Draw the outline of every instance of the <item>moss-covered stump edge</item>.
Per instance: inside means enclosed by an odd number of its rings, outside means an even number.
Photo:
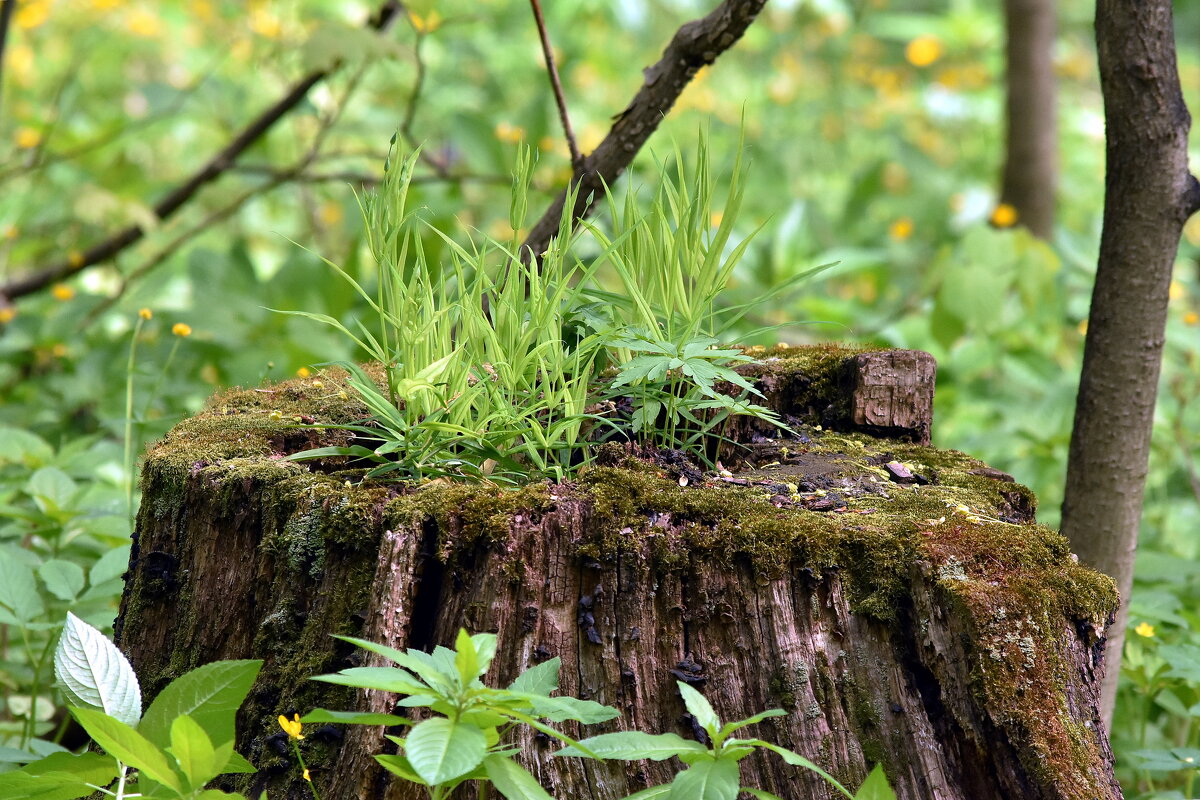
[[[774,461],[732,476],[695,479],[611,449],[575,483],[504,490],[484,485],[431,484],[415,489],[360,482],[361,472],[285,461],[285,454],[336,442],[341,432],[309,428],[309,423],[353,421],[365,413],[334,374],[216,395],[203,413],[178,425],[144,460],[142,506],[117,634],[151,696],[177,674],[216,658],[264,657],[267,663],[243,715],[242,748],[262,770],[254,785],[282,777],[292,766],[269,723],[276,715],[319,705],[348,708],[351,697],[340,688],[306,681],[306,677],[352,665],[358,657],[327,634],[361,634],[377,573],[374,559],[383,531],[409,531],[433,544],[431,554],[447,572],[485,552],[513,584],[526,577],[516,541],[547,515],[571,505],[592,522],[574,546],[581,561],[637,560],[654,574],[686,573],[697,560],[749,569],[763,581],[799,576],[838,581],[855,615],[892,630],[915,623],[922,629],[912,646],[940,656],[954,652],[973,668],[958,690],[985,710],[987,719],[948,720],[967,740],[1002,732],[1028,777],[1066,797],[1112,796],[1111,757],[1094,712],[1094,698],[1076,696],[1098,680],[1101,636],[1118,602],[1110,580],[1077,565],[1061,535],[1032,523],[1035,501],[1030,491],[965,454],[856,434],[805,428],[803,442],[776,443]],[[828,422],[846,360],[857,352],[822,349],[772,361],[771,371],[793,385],[809,385]],[[231,571],[231,585],[258,587],[253,592],[232,592],[218,614],[187,602],[198,587],[188,569],[207,560]],[[309,759],[317,769],[337,761],[338,733],[311,736]],[[960,612],[970,635],[940,642],[931,617]],[[860,708],[860,736],[886,729],[877,707]],[[921,482],[898,483],[887,465],[899,462]],[[261,554],[250,563],[222,563],[223,551]],[[772,702],[789,707],[789,680],[781,677]],[[253,621],[256,629],[228,635],[238,617]],[[880,741],[864,756],[887,760],[887,742]],[[801,377],[789,376],[779,362],[790,361]],[[1080,665],[1078,648],[1091,651]]]

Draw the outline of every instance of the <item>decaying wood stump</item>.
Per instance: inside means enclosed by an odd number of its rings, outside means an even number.
[[[699,477],[686,465],[636,459],[612,443],[575,483],[504,490],[485,485],[434,484],[418,488],[370,483],[338,463],[288,462],[283,456],[339,437],[294,422],[349,421],[364,413],[330,375],[218,395],[205,412],[178,425],[145,459],[142,505],[117,635],[150,696],[184,670],[220,658],[263,658],[266,664],[239,721],[240,748],[261,771],[228,787],[307,798],[274,719],[315,706],[389,710],[395,698],[307,681],[309,676],[370,662],[328,634],[356,635],[402,648],[451,644],[458,628],[498,633],[500,650],[488,680],[503,682],[542,659],[562,657],[562,691],[616,706],[624,716],[581,735],[628,727],[695,736],[674,682],[694,684],[729,720],[777,706],[790,712],[756,726],[757,735],[799,751],[854,787],[878,761],[904,799],[1120,798],[1097,709],[1104,630],[1117,602],[1111,581],[1077,565],[1060,535],[1033,523],[1034,499],[1028,490],[965,454],[928,448],[934,367],[928,354],[821,347],[770,351],[746,370],[802,436],[785,442],[749,425],[738,432],[748,447],[733,475]],[[370,757],[385,746],[379,728],[327,729],[308,731],[305,755],[324,798],[417,798],[422,794],[390,780]],[[550,758],[550,743],[527,736],[524,758],[554,797],[606,800],[670,780],[679,764],[649,761],[630,765]],[[827,786],[771,757],[742,761],[743,782],[794,800],[832,797]]]

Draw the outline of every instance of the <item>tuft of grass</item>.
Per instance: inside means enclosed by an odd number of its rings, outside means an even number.
[[[320,448],[293,455],[296,460],[346,455],[373,463],[369,478],[383,475],[411,479],[450,476],[518,483],[545,478],[560,481],[591,461],[589,434],[602,425],[647,444],[682,449],[702,461],[730,415],[751,414],[786,428],[772,412],[749,401],[758,392],[731,367],[750,358],[716,344],[754,304],[720,312],[718,300],[751,240],[730,244],[744,189],[741,154],[718,225],[708,151],[702,136],[697,164],[690,170],[679,147],[647,213],[641,213],[631,193],[622,206],[607,192],[612,230],[572,220],[573,197],[568,197],[556,236],[540,260],[521,257],[518,231],[524,228],[533,158],[527,147],[519,150],[510,204],[508,244],[470,231],[460,240],[424,222],[408,200],[417,151],[396,163],[394,137],[380,188],[360,200],[369,246],[380,273],[373,295],[339,266],[327,261],[366,301],[374,313],[373,326],[359,322],[353,330],[327,315],[288,311],[333,327],[352,339],[371,358],[385,365],[386,385],[381,388],[354,363],[335,362],[350,373],[349,384],[371,411],[369,420],[337,427],[354,432],[358,441],[348,446]],[[429,234],[445,244],[446,259],[434,262],[423,244]],[[634,398],[632,417],[614,417],[618,394]],[[578,256],[576,242],[586,230],[592,243],[587,261]],[[604,287],[601,272],[616,275],[617,292]]]

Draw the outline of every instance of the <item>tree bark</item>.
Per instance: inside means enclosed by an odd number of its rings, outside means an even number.
[[[354,401],[338,400],[336,375],[223,394],[175,430],[145,458],[142,504],[117,635],[150,698],[179,672],[214,659],[255,657],[266,662],[239,720],[239,747],[260,770],[223,787],[296,799],[310,797],[274,719],[315,707],[390,709],[396,698],[308,681],[309,676],[373,662],[327,634],[354,634],[402,648],[451,643],[458,628],[498,633],[499,651],[487,681],[502,684],[540,659],[562,658],[562,691],[617,706],[623,718],[575,735],[625,728],[696,736],[674,686],[678,679],[700,688],[728,720],[777,706],[790,712],[751,731],[817,761],[853,788],[880,761],[902,800],[1119,799],[1098,711],[1101,636],[1116,604],[1111,581],[1072,562],[1064,538],[1034,524],[1030,491],[961,453],[836,429],[906,429],[914,439],[930,425],[914,416],[932,397],[932,370],[924,353],[827,348],[771,351],[747,372],[802,435],[789,441],[750,434],[735,475],[704,475],[667,453],[647,462],[610,443],[577,482],[503,491],[484,484],[372,485],[341,463],[284,462],[281,456],[343,434],[285,424],[294,417],[335,423],[364,413]],[[371,757],[386,745],[379,728],[305,730],[304,755],[323,798],[417,800],[417,787],[393,782]],[[612,800],[672,778],[678,763],[602,763],[552,758],[548,742],[525,735],[520,756],[553,796]],[[742,781],[792,800],[833,798],[828,786],[770,756],[742,761]]]
[[[1004,0],[1006,34],[1006,74],[1006,158],[1003,172],[1001,200],[1017,209],[1019,222],[1041,239],[1052,239],[1055,216],[1058,165],[1057,148],[1057,83],[1053,61],[1056,27],[1056,0]]]
[[[1181,93],[1176,63],[1171,2],[1167,0],[1099,0],[1096,12],[1096,32],[1106,119],[1106,167],[1104,221],[1069,456],[1061,527],[1082,561],[1115,578],[1120,595],[1127,600],[1132,586],[1134,552],[1137,544],[1173,265],[1184,221],[1200,207],[1200,186],[1188,171],[1187,138],[1191,120]],[[1124,603],[1109,637],[1104,702],[1106,720],[1112,716],[1127,609]]]

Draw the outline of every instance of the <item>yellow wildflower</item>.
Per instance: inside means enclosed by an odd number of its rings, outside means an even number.
[[[298,377],[304,378],[308,377],[312,372],[306,367],[300,367],[296,373]]]
[[[991,224],[999,228],[1006,228],[1014,226],[1018,220],[1018,213],[1014,206],[1007,203],[1000,203],[993,211],[990,217]]]
[[[712,227],[718,227],[721,225],[723,218],[723,211],[715,211],[710,216],[710,223]]]
[[[156,16],[145,10],[137,9],[130,14],[126,21],[126,28],[135,35],[146,38],[151,38],[159,35],[161,31],[161,22]]]
[[[1177,280],[1172,280],[1169,285],[1169,300],[1173,301],[1181,299],[1186,295],[1186,290],[1182,283]]]
[[[42,137],[40,132],[28,126],[24,126],[17,130],[15,136],[15,140],[18,147],[25,149],[32,149],[40,144]]]
[[[504,120],[496,125],[494,131],[496,138],[501,141],[513,143],[522,141],[525,136],[525,131],[522,127],[512,125]]]
[[[8,307],[0,308],[0,324],[6,324],[10,322],[15,318],[16,314],[15,309]]]
[[[32,77],[35,58],[33,49],[26,45],[17,45],[6,54],[8,61],[7,67],[10,67],[17,80],[23,84],[27,84]]]
[[[70,301],[75,295],[75,290],[71,287],[62,283],[53,285],[51,292],[52,296],[59,301]]]
[[[1184,315],[1183,320],[1186,325],[1195,326],[1200,322],[1200,314],[1194,311],[1189,311]]]
[[[153,313],[151,309],[143,307],[144,308],[139,309],[138,314],[139,317],[144,320],[148,320],[152,319]]]
[[[892,222],[889,228],[889,235],[893,240],[900,241],[906,240],[912,235],[914,228],[913,221],[907,217],[902,217]]]
[[[45,23],[49,16],[50,4],[48,0],[27,0],[21,3],[12,20],[19,28],[27,30],[37,27]]]
[[[939,39],[930,35],[925,35],[916,38],[909,42],[905,50],[905,56],[909,63],[917,67],[925,67],[931,65],[941,57],[943,50],[942,45]]]
[[[311,782],[310,772],[308,768],[304,768],[302,776],[305,781]]]
[[[292,720],[288,720],[285,716],[281,715],[277,718],[280,726],[287,734],[289,738],[298,740],[305,738],[301,732],[302,726],[298,714],[294,714]]]
[[[334,201],[327,201],[320,206],[319,213],[320,221],[327,226],[333,226],[341,222],[343,218],[343,210],[342,205]]]
[[[185,323],[180,322],[173,325],[172,329],[172,333],[177,336],[182,337],[190,336],[192,332],[192,328]]]
[[[249,26],[253,32],[266,38],[273,39],[278,38],[282,31],[282,25],[279,19],[265,10],[254,10],[250,15]]]
[[[1134,628],[1135,632],[1142,637],[1149,638],[1155,636],[1155,627],[1147,622],[1142,622]]]
[[[409,16],[411,24],[415,31],[422,34],[427,34],[432,33],[440,27],[443,21],[441,15],[435,10],[431,10],[429,14],[425,16],[421,16],[410,12]]]
[[[1088,329],[1088,319],[1084,319],[1078,324],[1077,329],[1080,335],[1086,336]]]
[[[67,346],[62,343],[57,343],[52,346],[51,351],[52,355],[57,358],[62,358],[66,356],[68,352]]]

